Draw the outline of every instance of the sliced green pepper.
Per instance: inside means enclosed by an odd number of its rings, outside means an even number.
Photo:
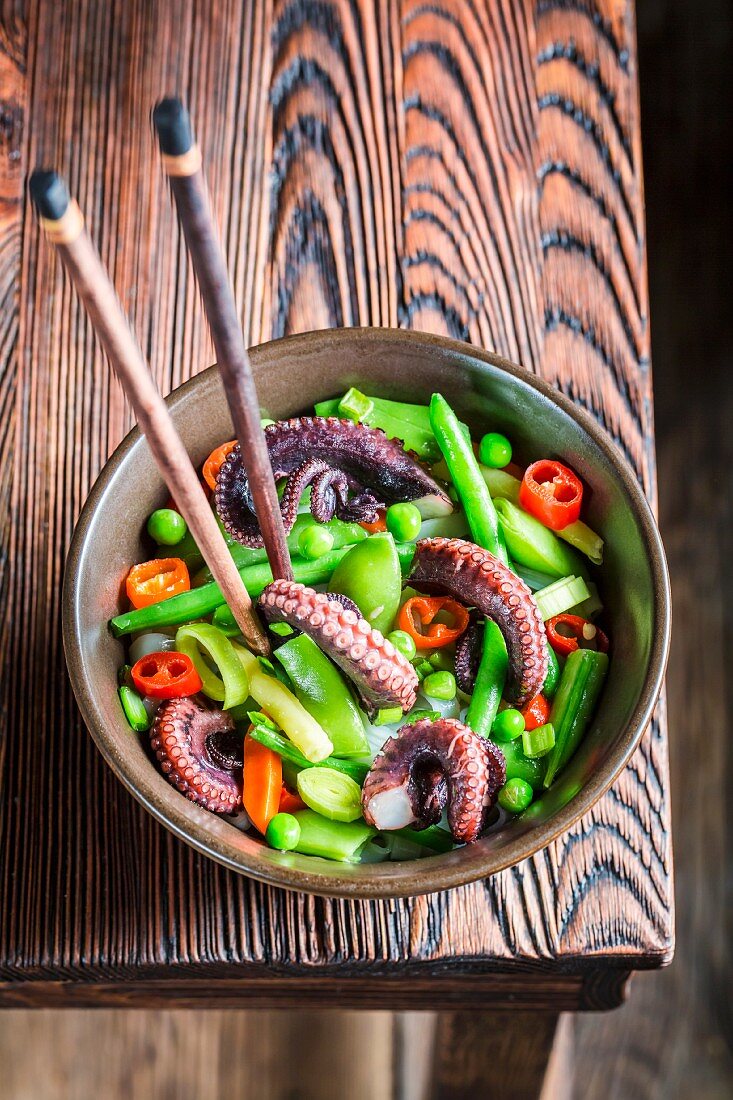
[[[369,747],[360,713],[344,678],[335,666],[310,637],[302,633],[282,645],[275,651],[275,656],[285,669],[292,683],[295,694],[305,708],[320,724],[329,736],[333,744],[333,753],[337,756],[362,756],[368,754]]]

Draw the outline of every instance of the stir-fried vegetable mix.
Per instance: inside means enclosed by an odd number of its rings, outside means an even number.
[[[259,834],[271,848],[348,862],[398,860],[434,855],[486,834],[508,814],[522,814],[562,773],[592,723],[609,665],[610,641],[596,620],[604,611],[591,570],[602,563],[603,539],[580,518],[589,494],[576,472],[551,454],[522,467],[508,437],[494,430],[475,440],[442,395],[436,393],[428,406],[391,401],[352,389],[340,398],[318,403],[313,416],[267,424],[265,435],[279,490],[295,581],[273,580],[254,516],[237,444],[222,442],[203,463],[202,475],[236,566],[269,632],[271,660],[250,653],[173,500],[147,518],[150,559],[133,565],[124,583],[128,605],[109,625],[129,648],[119,676],[119,701],[130,728],[149,741],[164,775],[191,800]]]

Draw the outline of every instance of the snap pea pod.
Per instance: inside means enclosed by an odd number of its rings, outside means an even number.
[[[547,757],[530,759],[524,755],[521,737],[514,740],[500,743],[499,747],[505,757],[507,782],[512,779],[521,779],[530,784],[534,792],[542,789],[546,766]]]
[[[305,532],[312,529],[328,531],[333,538],[332,549],[337,549],[357,543],[367,538],[367,532],[357,523],[347,523],[336,518],[325,524],[319,524],[311,514],[299,514],[287,539],[288,546],[292,555],[299,556],[300,540]],[[266,548],[254,548],[246,547],[232,540],[228,540],[230,552],[238,569],[266,562],[268,561]],[[212,573],[206,568],[197,573],[196,582],[202,584],[212,581]]]
[[[209,615],[226,602],[218,586],[214,581],[147,607],[123,613],[110,620],[110,627],[115,637],[138,631],[179,625]],[[292,563],[295,580],[308,585],[326,582],[349,548],[343,547],[312,561],[293,558]],[[264,562],[238,570],[247,590],[253,599],[259,596],[272,579],[269,563]],[[407,572],[415,552],[414,544],[397,544],[397,551],[403,572]]]
[[[580,555],[559,539],[550,529],[506,499],[499,498],[493,502],[510,557],[519,565],[550,575],[553,579],[570,575],[581,577],[587,581],[588,570]]]
[[[526,567],[514,561],[510,558],[510,567],[514,573],[522,579],[534,593],[540,590],[555,582],[556,577],[540,572]]]
[[[506,644],[499,628],[492,620],[486,620],[483,638],[482,654],[471,699],[466,718],[466,724],[479,735],[488,739],[501,699],[508,667],[508,656]]]
[[[361,849],[368,840],[375,835],[376,831],[362,820],[349,822],[332,821],[309,809],[297,811],[294,816],[300,826],[300,836],[294,850],[303,854],[318,856],[342,862],[355,863],[359,862],[359,854]]]
[[[597,651],[579,649],[569,654],[562,672],[550,715],[550,721],[555,731],[555,746],[548,755],[544,784],[546,788],[550,786],[558,772],[564,768],[576,750],[585,733],[593,713],[605,679],[609,662],[608,655]]]
[[[331,757],[324,761],[314,762],[308,761],[294,744],[280,733],[260,724],[255,724],[249,732],[249,736],[265,745],[295,767],[301,769],[324,766],[341,772],[349,776],[361,785],[364,780],[369,769],[370,764],[360,761]]]
[[[393,537],[387,533],[381,533],[351,547],[332,573],[329,586],[333,592],[343,594],[352,600],[370,625],[385,634],[389,631],[399,608],[402,586],[401,563]]]
[[[361,716],[344,678],[335,666],[309,636],[302,634],[291,639],[276,650],[275,656],[285,669],[292,683],[295,694],[303,705],[317,720],[329,736],[333,744],[333,751],[336,756],[363,756],[368,754],[369,748]]]
[[[440,394],[433,394],[430,406],[430,421],[468,521],[473,541],[508,564],[507,551],[500,533],[497,515],[489,490],[484,480],[470,442],[463,433],[455,413]]]

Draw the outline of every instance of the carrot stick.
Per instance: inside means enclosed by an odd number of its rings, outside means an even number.
[[[256,828],[264,835],[270,820],[279,812],[282,784],[282,761],[278,754],[248,736],[244,740],[243,799],[244,808]]]

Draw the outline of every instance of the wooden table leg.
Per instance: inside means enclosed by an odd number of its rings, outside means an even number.
[[[455,1012],[438,1014],[435,1051],[435,1100],[508,1100],[539,1100],[551,1058],[553,1063],[553,1085],[550,1096],[545,1093],[546,1100],[563,1100],[570,1095],[570,1074],[566,1067],[567,1028],[558,1029],[559,1015],[528,1012],[495,1013],[485,1012]],[[556,1033],[559,1042],[555,1048]]]

